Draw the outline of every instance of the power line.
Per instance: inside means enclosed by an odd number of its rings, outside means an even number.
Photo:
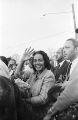
[[[67,32],[69,31],[66,31],[58,33],[52,35],[52,34],[44,36],[37,38],[35,39],[38,40],[36,39],[40,40],[45,39],[58,37],[58,36],[66,34],[64,35],[67,35],[69,33],[74,33],[74,31],[71,31]]]
[[[72,12],[73,11],[67,11],[63,12],[56,12],[46,13],[41,16],[45,16],[50,14],[57,15],[64,14],[68,14]]]

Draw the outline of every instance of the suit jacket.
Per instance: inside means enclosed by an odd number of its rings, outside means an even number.
[[[68,107],[72,104],[76,102],[78,102],[78,62],[77,64],[73,70],[71,74],[69,79],[70,83],[66,86],[64,90],[60,95],[55,103],[52,108],[52,112],[55,113],[58,111],[61,111]]]
[[[63,82],[65,79],[65,78],[68,66],[69,66],[69,62],[68,61],[64,61],[60,68],[56,67],[55,70],[54,74],[55,74],[56,83],[57,81],[61,82],[59,80],[60,78]]]

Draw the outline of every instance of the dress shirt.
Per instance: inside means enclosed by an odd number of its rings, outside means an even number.
[[[60,67],[61,67],[65,60],[63,61],[60,63],[59,62]]]

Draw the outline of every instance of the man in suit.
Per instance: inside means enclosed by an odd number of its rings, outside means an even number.
[[[54,73],[56,81],[56,83],[64,82],[68,68],[69,62],[66,60],[64,60],[63,53],[63,48],[59,48],[57,52],[56,53],[56,59],[58,64],[55,68]]]
[[[51,115],[52,116],[58,112],[65,110],[67,108],[74,103],[78,102],[78,41],[72,38],[69,39],[65,42],[63,52],[64,50],[64,58],[69,60],[73,63],[72,64],[70,71],[70,75],[68,83],[63,91],[57,99],[57,100],[50,109],[49,109],[47,114],[44,118],[44,120],[49,120],[51,119]]]

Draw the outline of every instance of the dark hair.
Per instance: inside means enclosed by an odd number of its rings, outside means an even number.
[[[71,41],[73,43],[74,47],[78,47],[78,41],[76,39],[72,38],[68,39],[67,40],[67,41]]]
[[[11,59],[11,57],[9,57],[7,58],[8,62],[8,64]]]
[[[45,68],[47,68],[49,71],[51,68],[51,66],[50,61],[48,56],[45,52],[40,50],[41,51],[37,51],[33,53],[33,58],[34,60],[34,56],[37,54],[41,54],[42,55],[44,60],[44,64]],[[33,64],[32,65],[33,69],[36,71]]]
[[[8,61],[6,57],[4,56],[0,56],[0,58],[8,67]]]

